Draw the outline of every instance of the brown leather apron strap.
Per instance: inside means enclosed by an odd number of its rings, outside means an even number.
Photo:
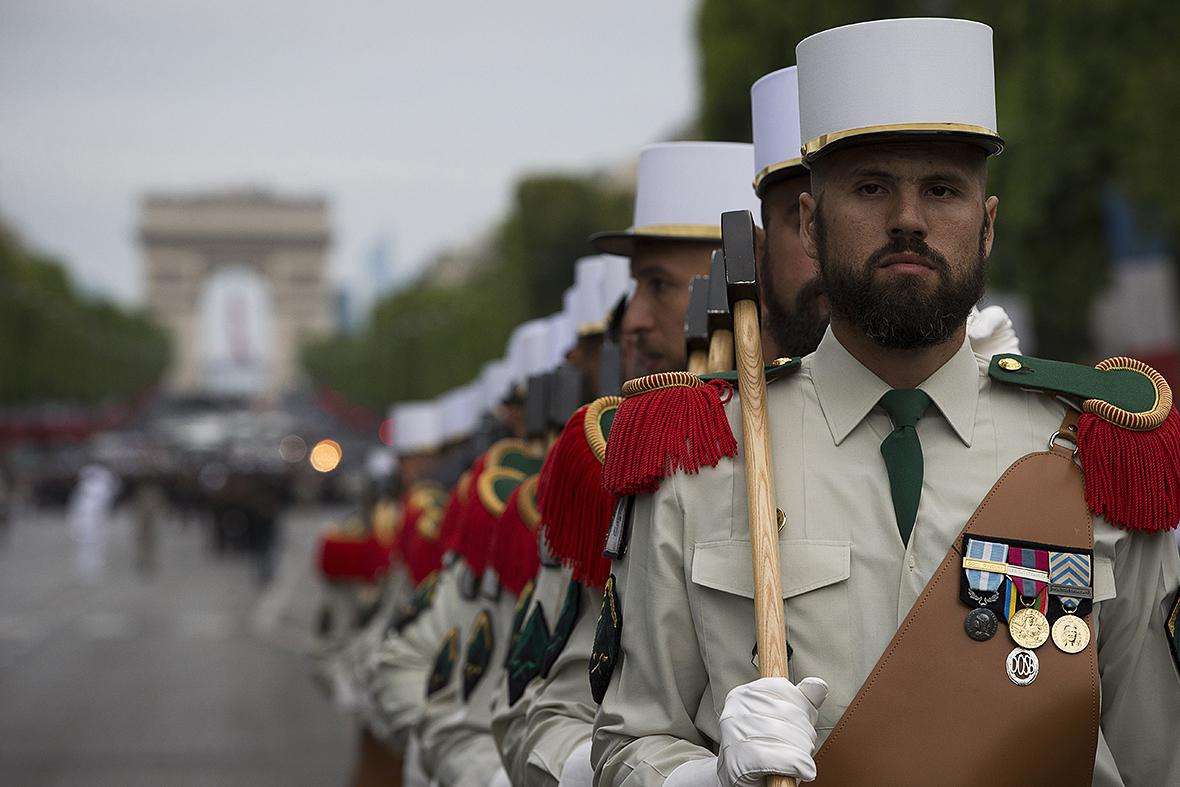
[[[877,784],[935,785],[1088,784],[1092,779],[1099,719],[1096,643],[1092,640],[1083,652],[1069,655],[1047,643],[1036,650],[1041,671],[1033,683],[1018,687],[1008,678],[1005,662],[1014,645],[1004,627],[985,643],[970,639],[962,624],[969,609],[958,600],[962,537],[955,541],[859,691],[816,756],[818,785]],[[1072,457],[1072,448],[1062,447],[1028,455],[1015,462],[993,486],[963,530],[965,534],[1091,550],[1093,545],[1092,519],[1084,501],[1081,474]],[[1059,435],[1072,434],[1068,416]]]

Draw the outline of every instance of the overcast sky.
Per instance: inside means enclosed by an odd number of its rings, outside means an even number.
[[[390,238],[398,273],[404,274],[439,248],[470,239],[502,213],[517,174],[543,168],[573,169],[617,164],[633,157],[640,146],[663,137],[692,116],[696,101],[691,0],[564,2],[380,2],[372,0],[0,0],[0,215],[32,245],[65,258],[83,286],[133,303],[142,297],[140,257],[135,243],[138,197],[143,191],[180,190],[250,184],[296,193],[323,192],[331,199],[335,235],[331,278],[359,287],[365,255],[379,237]]]

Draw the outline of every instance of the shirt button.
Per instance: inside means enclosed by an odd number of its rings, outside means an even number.
[[[915,558],[911,555],[908,559],[908,566],[911,571],[915,570],[916,566],[916,562]]]

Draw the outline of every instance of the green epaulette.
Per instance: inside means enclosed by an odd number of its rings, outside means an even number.
[[[1142,361],[1125,357],[1110,358],[1092,367],[1013,354],[994,355],[989,368],[989,376],[996,381],[1061,397],[1080,412],[1073,437],[1084,475],[1086,501],[1091,511],[1106,518],[1111,523],[1128,530],[1158,531],[1174,529],[1180,520],[1180,419],[1174,413],[1171,387],[1160,373]]]

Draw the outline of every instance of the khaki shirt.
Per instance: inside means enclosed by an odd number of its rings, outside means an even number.
[[[565,647],[545,679],[534,679],[514,706],[507,708],[506,688],[497,695],[493,729],[512,784],[528,787],[550,787],[558,783],[565,762],[576,747],[589,740],[597,707],[590,694],[588,666],[602,594],[579,585],[581,599],[580,614]],[[542,567],[537,579],[533,607],[542,607],[551,633],[556,625],[570,584],[571,573],[568,569]]]
[[[461,699],[466,644],[471,628],[471,623],[461,630],[459,657],[450,685],[429,701],[428,706],[435,705],[435,697],[454,691],[454,701],[448,713],[428,714],[420,726],[422,760],[425,770],[433,777],[434,782],[445,787],[473,787],[486,784],[501,765],[500,757],[491,733],[491,701],[502,681],[510,631],[516,606],[516,598],[506,591],[500,591],[496,600],[480,597],[477,609],[490,611],[493,636],[493,647],[487,669],[466,702]]]
[[[526,776],[531,752],[525,745],[526,713],[533,700],[540,681],[536,679],[532,680],[515,704],[509,705],[507,671],[501,677],[500,684],[492,701],[492,732],[509,778],[514,785],[530,784]],[[533,596],[521,623],[521,628],[539,608],[543,613],[546,624],[551,635],[569,580],[570,572],[562,566],[554,567],[542,565],[534,581]]]
[[[420,725],[427,712],[426,685],[442,640],[452,627],[459,627],[461,642],[479,608],[478,600],[465,598],[460,591],[460,582],[465,569],[459,560],[449,567],[442,569],[431,606],[399,633],[393,634],[384,641],[377,655],[370,686],[371,704],[389,743],[402,748],[405,744],[407,735]],[[431,715],[444,714],[453,702],[457,708],[456,678],[453,674],[451,684],[431,697]],[[461,662],[454,667],[455,674],[461,671]]]
[[[934,402],[917,426],[924,454],[924,483],[916,522],[908,547],[899,537],[880,445],[893,426],[877,402],[889,387],[855,360],[829,332],[797,373],[768,386],[768,400],[777,505],[787,515],[780,537],[785,614],[791,636],[790,679],[819,675],[832,687],[816,723],[821,743],[845,710],[967,520],[1004,470],[1022,455],[1043,450],[1061,422],[1064,407],[1049,398],[988,379],[986,359],[974,356],[967,343],[921,386]],[[725,696],[733,687],[759,678],[751,657],[755,639],[744,472],[740,456],[693,476],[673,475],[655,494],[637,498],[628,552],[614,567],[622,605],[622,657],[596,721],[593,756],[600,784],[659,784],[678,764],[715,753]],[[1094,783],[1180,784],[1180,680],[1163,635],[1164,606],[1180,583],[1180,560],[1170,533],[1129,533],[1095,517],[1093,583],[1103,712]],[[740,408],[732,401],[726,408],[740,447]]]

